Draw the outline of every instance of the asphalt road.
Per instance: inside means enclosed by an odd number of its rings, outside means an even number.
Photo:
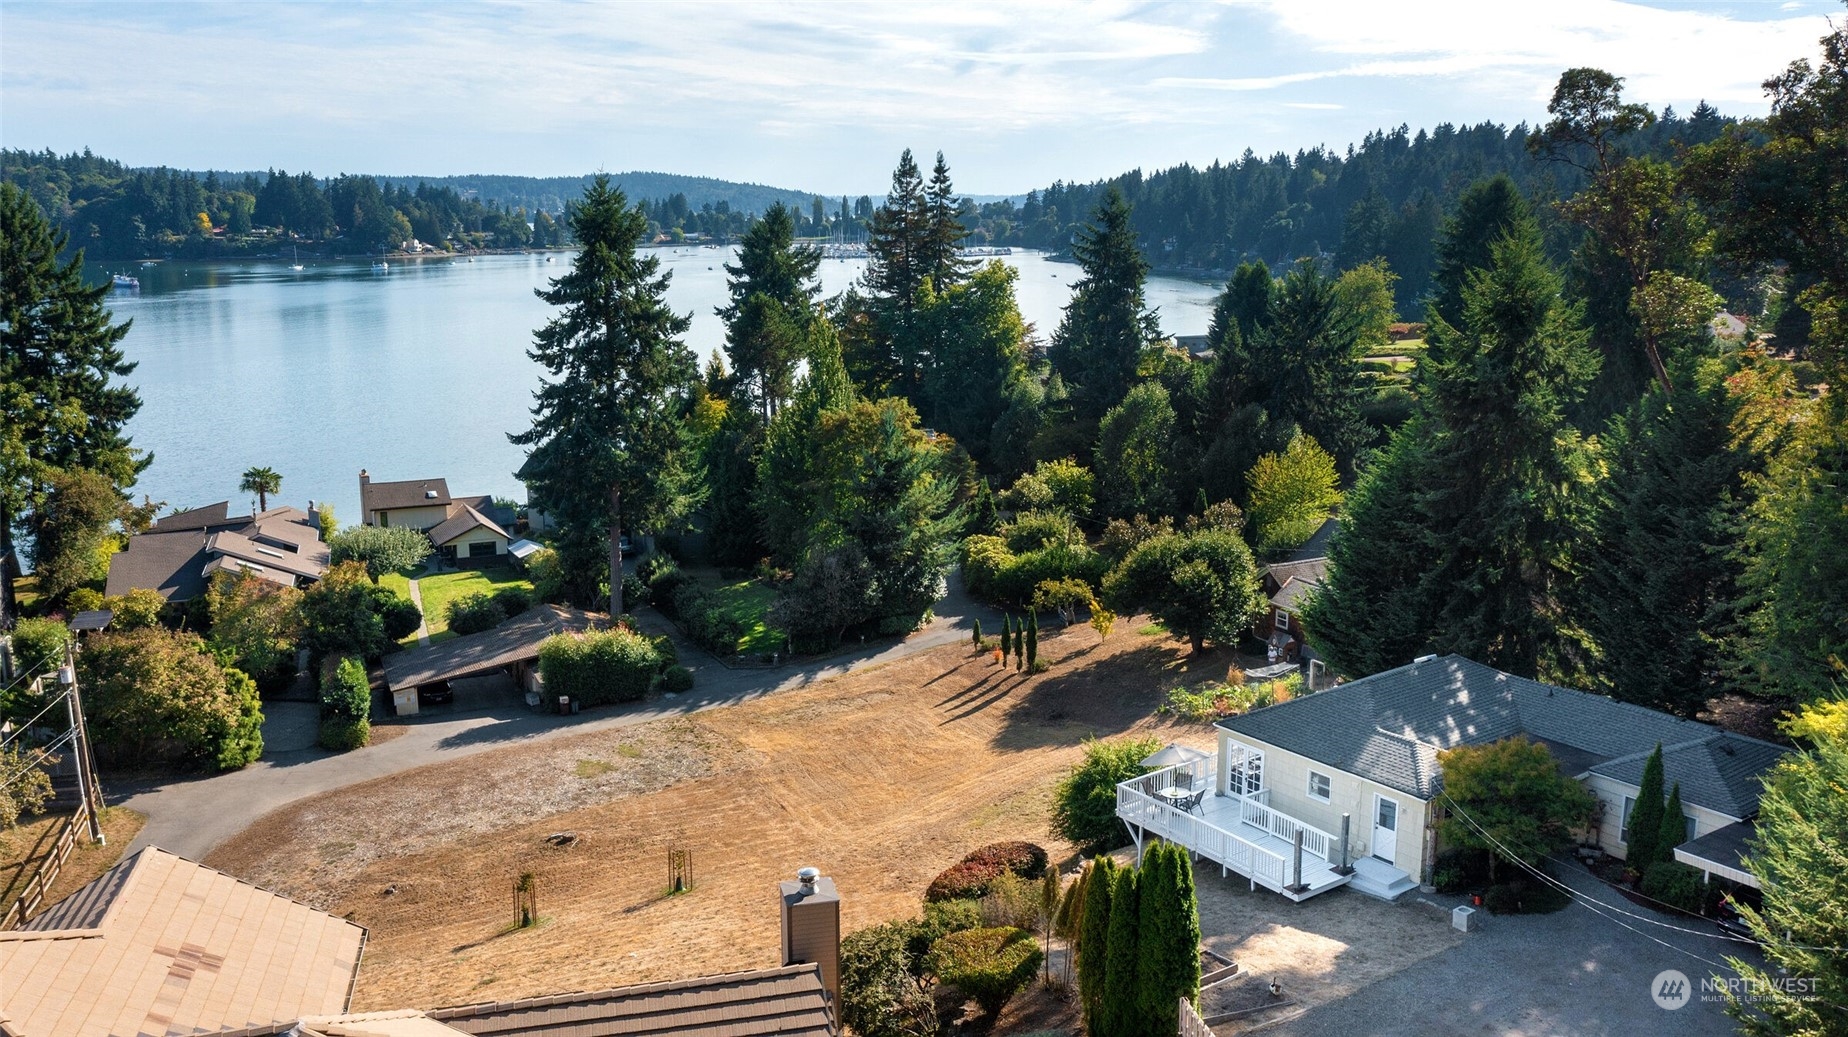
[[[423,766],[459,759],[474,753],[552,737],[624,727],[752,700],[969,638],[971,621],[979,617],[988,629],[997,629],[1001,616],[968,598],[953,575],[950,594],[938,604],[933,622],[901,643],[846,652],[812,664],[729,668],[685,640],[667,622],[650,611],[640,618],[644,628],[673,635],[682,662],[695,672],[695,686],[690,692],[570,716],[536,713],[515,702],[478,712],[414,718],[403,735],[353,752],[337,754],[312,747],[316,706],[305,703],[273,703],[266,707],[266,753],[260,761],[241,770],[207,777],[169,779],[112,789],[106,776],[102,784],[108,801],[144,813],[149,820],[128,851],[151,844],[196,861],[270,811],[306,797]]]

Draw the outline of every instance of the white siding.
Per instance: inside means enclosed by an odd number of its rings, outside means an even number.
[[[1640,790],[1637,786],[1593,774],[1585,779],[1588,787],[1598,798],[1602,810],[1595,836],[1595,843],[1608,854],[1627,860],[1627,844],[1621,839],[1624,797],[1635,797]],[[1698,838],[1720,828],[1740,820],[1697,805],[1684,804],[1684,816],[1693,818],[1695,822],[1693,838]]]
[[[1264,787],[1269,793],[1268,805],[1339,837],[1342,813],[1350,814],[1350,856],[1358,857],[1370,855],[1376,794],[1388,796],[1399,804],[1395,866],[1417,879],[1422,873],[1429,810],[1426,801],[1334,767],[1256,740],[1221,730],[1219,790],[1226,789],[1226,761],[1234,743],[1264,752]],[[1327,802],[1309,796],[1309,774],[1312,770],[1329,778],[1329,798]]]

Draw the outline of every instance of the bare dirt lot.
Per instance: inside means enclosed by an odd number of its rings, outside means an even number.
[[[1022,837],[1046,844],[1056,859],[1069,853],[1046,829],[1051,788],[1090,738],[1147,730],[1209,748],[1210,728],[1166,725],[1152,716],[1164,687],[1223,674],[1227,657],[1188,658],[1175,642],[1121,632],[1104,646],[1080,628],[1042,639],[1051,672],[1025,678],[958,644],[746,704],[618,732],[495,751],[319,796],[276,812],[213,852],[207,863],[350,917],[371,930],[354,1009],[455,1004],[768,966],[777,961],[775,882],[812,863],[837,880],[847,929],[917,913],[920,893],[933,875],[979,843]],[[527,870],[537,874],[539,926],[513,930],[512,882]],[[672,845],[692,851],[695,888],[688,895],[666,896],[666,852]],[[565,831],[577,836],[574,846],[554,847],[546,837]]]

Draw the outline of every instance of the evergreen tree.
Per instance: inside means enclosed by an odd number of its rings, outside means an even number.
[[[1103,1035],[1105,998],[1109,969],[1108,950],[1118,867],[1109,856],[1099,856],[1090,862],[1087,872],[1081,927],[1077,942],[1079,993],[1086,1032],[1093,1035]]]
[[[1035,668],[1038,662],[1038,636],[1037,613],[1029,613],[1026,635],[1025,652],[1027,667],[1029,671]]]
[[[599,583],[608,580],[611,615],[622,612],[620,541],[626,517],[639,528],[660,528],[684,515],[691,505],[683,416],[686,399],[698,373],[696,359],[680,340],[690,322],[665,304],[668,275],[659,274],[659,259],[640,255],[635,247],[647,227],[646,215],[600,174],[569,218],[580,249],[569,271],[536,294],[561,312],[537,331],[529,355],[551,375],[536,392],[532,427],[509,440],[532,449],[518,474],[560,520],[559,555],[569,595],[582,606],[596,598]],[[601,538],[607,547],[607,567],[594,549]]]
[[[706,444],[704,463],[708,491],[705,508],[709,550],[714,563],[745,568],[767,555],[759,529],[756,509],[758,470],[767,430],[758,410],[747,406],[728,406],[718,429]]]
[[[122,495],[153,458],[133,449],[124,429],[142,404],[134,388],[118,383],[134,371],[119,345],[130,323],[114,324],[104,301],[110,286],[83,284],[81,252],[65,263],[57,259],[69,244],[66,234],[54,233],[38,205],[14,183],[0,184],[0,414],[0,545],[0,629],[10,628],[15,617],[13,582],[19,574],[14,538],[19,530],[47,529],[56,519],[41,512],[53,472],[98,472]]]
[[[1111,187],[1093,215],[1093,223],[1080,230],[1071,251],[1083,271],[1052,340],[1050,355],[1053,367],[1075,388],[1080,415],[1095,421],[1123,399],[1135,381],[1143,351],[1162,337],[1156,317],[1145,305],[1144,288],[1148,267],[1130,220],[1130,208],[1119,189]]]
[[[924,188],[926,228],[922,237],[921,266],[925,275],[931,279],[938,293],[947,293],[966,279],[974,263],[958,256],[957,251],[967,233],[958,211],[958,202],[943,153],[938,151],[930,180]]]
[[[1013,650],[1013,624],[1011,615],[1004,614],[1004,624],[1001,637],[1000,646],[1003,666],[1007,665],[1007,661]]]
[[[1848,956],[1839,949],[1848,945],[1848,869],[1842,868],[1842,848],[1848,845],[1848,799],[1841,792],[1848,784],[1848,742],[1840,733],[1820,736],[1810,751],[1788,755],[1767,775],[1756,821],[1756,841],[1746,863],[1763,891],[1762,912],[1740,904],[1740,912],[1763,950],[1763,959],[1729,958],[1727,963],[1761,995],[1748,1004],[1729,1000],[1728,1010],[1750,1037],[1793,1037],[1841,1032],[1841,1005],[1848,1004]],[[1777,979],[1801,976],[1815,981],[1806,991],[1795,991]]]
[[[934,284],[924,291],[918,323],[933,345],[924,379],[921,408],[930,426],[961,442],[978,462],[988,461],[993,434],[1008,404],[1010,392],[1026,375],[1027,325],[1020,314],[1014,295],[1019,271],[997,260],[977,270],[972,276],[946,290]]]
[[[981,622],[979,617],[973,620],[972,631],[972,646],[979,651],[981,648],[983,640]]]
[[[1198,1005],[1200,982],[1200,927],[1191,860],[1187,850],[1178,844],[1163,842],[1149,849],[1141,870],[1138,936],[1137,989],[1141,1033],[1164,1035],[1178,1030],[1178,1002],[1183,999]]]
[[[1113,888],[1110,899],[1103,990],[1098,1016],[1101,1025],[1090,1031],[1096,1037],[1139,1037],[1143,1032],[1138,993],[1138,963],[1141,951],[1139,927],[1141,916],[1141,889],[1138,870],[1134,868],[1120,868],[1113,877]]]
[[[737,265],[726,264],[730,302],[716,311],[727,326],[727,349],[733,376],[767,423],[790,397],[798,364],[805,359],[808,336],[819,286],[815,276],[821,258],[819,250],[795,245],[794,215],[779,201],[750,225],[740,242]]]
[[[892,184],[884,204],[874,211],[867,244],[870,257],[862,282],[869,298],[865,299],[867,326],[864,335],[852,336],[848,364],[856,381],[874,393],[889,390],[913,400],[921,385],[922,367],[914,318],[920,289],[931,273],[928,243],[931,232],[929,205],[920,172],[909,148],[904,150],[893,175]]]
[[[1665,804],[1660,831],[1655,846],[1655,852],[1658,863],[1673,861],[1675,848],[1688,840],[1687,830],[1679,782],[1675,782]]]
[[[1661,859],[1659,849],[1665,813],[1663,754],[1659,743],[1646,761],[1639,788],[1628,819],[1625,860],[1628,867],[1639,875]]]
[[[1269,269],[1262,259],[1239,264],[1215,308],[1215,326],[1237,331],[1242,340],[1248,342],[1270,326],[1276,285]]]
[[[1519,232],[1530,217],[1529,210],[1513,180],[1504,174],[1473,183],[1459,198],[1454,212],[1445,220],[1443,233],[1436,247],[1436,267],[1434,277],[1434,295],[1429,308],[1435,316],[1454,326],[1460,325],[1465,319],[1463,294],[1471,273],[1491,266],[1493,246],[1506,235]]]
[[[1262,368],[1270,373],[1262,399],[1272,421],[1293,423],[1333,455],[1344,470],[1350,470],[1354,456],[1369,435],[1358,405],[1368,391],[1358,361],[1361,349],[1362,316],[1343,304],[1337,292],[1337,280],[1326,275],[1315,261],[1300,261],[1280,282],[1271,311],[1271,325],[1259,335],[1253,354],[1264,357]]]
[[[1713,676],[1724,672],[1728,645],[1737,632],[1741,566],[1737,543],[1746,474],[1757,466],[1750,450],[1735,438],[1732,425],[1739,408],[1726,382],[1733,368],[1716,361],[1681,376],[1682,389],[1673,397],[1651,392],[1610,424],[1601,439],[1608,472],[1596,485],[1589,525],[1576,550],[1573,610],[1594,649],[1588,672],[1596,689],[1630,702],[1692,718],[1721,687]]]

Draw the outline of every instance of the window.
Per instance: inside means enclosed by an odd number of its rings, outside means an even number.
[[[1629,840],[1629,824],[1635,801],[1634,797],[1625,796],[1623,801],[1620,831],[1620,840],[1627,844]]]
[[[1234,795],[1246,796],[1255,795],[1263,789],[1263,752],[1233,743],[1229,769],[1228,791]]]
[[[1323,802],[1329,802],[1331,797],[1331,782],[1329,776],[1311,770],[1308,775],[1308,797]]]
[[[1274,629],[1276,633],[1289,635],[1291,617],[1289,613],[1281,609],[1276,609],[1275,615]]]
[[[497,542],[493,541],[474,542],[469,545],[469,557],[479,557],[492,556],[498,554]]]

